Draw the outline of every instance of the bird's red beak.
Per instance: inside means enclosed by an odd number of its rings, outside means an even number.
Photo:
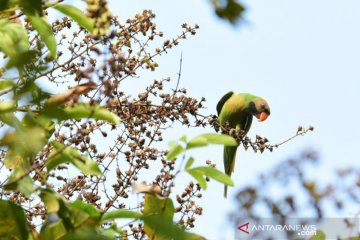
[[[265,121],[268,117],[269,115],[267,113],[263,112],[259,113],[261,114],[256,114],[256,119],[257,117],[259,122]]]

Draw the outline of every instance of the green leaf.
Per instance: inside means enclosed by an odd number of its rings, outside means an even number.
[[[62,237],[61,240],[104,240],[113,240],[118,238],[110,238],[106,236],[102,235],[93,227],[85,225],[86,226],[80,227],[82,228],[77,229],[73,232],[69,232],[66,236]]]
[[[16,7],[17,3],[18,5],[18,0],[1,0],[0,3],[0,11],[8,10],[12,8]]]
[[[13,101],[0,101],[0,114],[8,112],[11,112],[15,110],[15,102]]]
[[[28,17],[31,16],[43,16],[42,1],[43,0],[32,0],[30,1],[18,1],[21,7],[21,9]]]
[[[20,124],[20,122],[12,112],[7,112],[9,113],[4,113],[0,114],[0,121],[1,121],[6,124],[15,128],[18,128]]]
[[[10,176],[8,181],[5,186],[6,189],[11,190],[16,190],[22,192],[28,198],[35,190],[34,185],[32,179],[28,176],[30,167],[32,163],[31,159],[42,149],[47,142],[46,134],[44,129],[40,127],[36,127],[26,128],[22,126],[20,127],[18,126],[14,132],[9,132],[5,134],[1,140],[0,144],[8,147],[5,157],[4,162],[7,168],[15,169]]]
[[[10,160],[14,157],[13,161],[18,161],[17,156],[21,156],[26,162],[30,161],[29,157],[32,157],[38,153],[44,146],[47,143],[46,132],[43,128],[39,127],[33,127],[29,128],[19,128],[14,132],[6,133],[4,137],[2,138],[0,143],[9,147],[8,152],[7,150],[6,158],[10,158]]]
[[[48,214],[51,213],[55,213],[59,211],[60,210],[60,206],[59,201],[57,194],[52,191],[53,190],[46,189],[42,189],[40,195],[41,200],[44,202]]]
[[[84,158],[85,162],[84,164],[82,161],[77,161],[76,160],[75,165],[86,175],[100,176],[103,175],[97,163],[94,161],[86,157],[82,156],[82,160],[83,160]]]
[[[209,167],[198,167],[190,169],[191,170],[200,172],[209,177],[226,185],[233,186],[234,186],[234,184],[230,177],[226,174],[216,169]]]
[[[123,209],[119,209],[119,210],[112,211],[104,213],[104,214],[101,219],[103,222],[111,220],[114,220],[120,218],[127,218],[138,219],[142,217],[142,214],[137,212],[132,211]]]
[[[11,169],[17,169],[17,171],[19,171],[23,169],[23,168],[20,167],[29,167],[30,165],[28,159],[24,159],[20,154],[11,149],[8,149],[5,156],[4,161],[6,168]]]
[[[183,240],[188,240],[186,232],[183,230],[177,225],[173,223],[173,222],[158,215],[150,215],[148,216],[144,216],[143,218],[145,226],[145,232],[147,235],[149,239],[166,240],[166,239]],[[146,229],[153,229],[153,232],[149,233]]]
[[[116,125],[120,123],[120,119],[117,115],[102,107],[97,104],[91,105],[87,103],[79,103],[72,106],[68,106],[64,108],[54,107],[47,107],[42,114],[45,116],[52,118],[56,118],[60,120],[64,120],[82,118],[93,118],[97,120],[103,120],[107,121]]]
[[[18,168],[13,171],[8,180],[4,186],[5,191],[6,190],[15,190],[20,192],[24,194],[24,196],[29,197],[35,191],[35,187],[33,182],[31,178],[30,177],[26,175],[24,176],[25,172],[26,174],[26,169],[20,168]]]
[[[1,19],[0,22],[0,50],[11,57],[16,55],[17,54],[21,53],[26,52],[29,50],[29,44],[27,31],[25,29],[21,24],[13,23],[5,19]]]
[[[49,160],[45,164],[49,172],[50,171],[55,168],[59,165],[65,163],[71,163],[79,169],[85,174],[94,175],[94,176],[103,175],[97,163],[85,156],[80,154],[76,148],[66,146],[61,143],[54,141],[50,143],[56,148],[51,152],[49,156]]]
[[[94,31],[92,19],[88,18],[81,10],[71,5],[65,4],[59,4],[55,6],[54,7],[54,8],[73,19],[75,21],[81,26],[87,30],[91,33]]]
[[[178,145],[177,141],[173,141],[173,140],[169,142],[168,143],[168,147],[171,148],[176,147],[174,146]]]
[[[68,231],[73,231],[75,227],[74,225],[79,223],[79,220],[84,217],[82,215],[80,219],[78,216],[78,214],[75,214],[75,211],[73,212],[70,211],[70,209],[69,205],[65,200],[59,196],[58,199],[58,200],[60,207],[59,211],[57,212],[58,216],[61,220],[67,232]]]
[[[111,239],[117,239],[117,236],[118,232],[112,228],[106,228],[108,229],[101,228],[100,231],[101,235],[102,235]]]
[[[186,161],[185,168],[186,170],[190,168],[194,162],[194,161],[193,157],[190,157],[187,162]]]
[[[6,68],[18,67],[18,68],[29,63],[30,62],[35,61],[36,52],[34,51],[29,51],[25,52],[20,52],[15,56],[11,56],[10,61],[7,63]]]
[[[40,232],[39,236],[39,240],[40,240],[58,239],[66,235],[67,231],[61,219],[60,219],[57,221],[49,224],[46,222],[44,223]]]
[[[200,135],[195,137],[189,141],[187,145],[187,149],[189,149],[207,146],[209,144],[220,144],[226,146],[236,146],[238,145],[235,139],[230,136],[223,134],[209,133],[211,134],[202,134]]]
[[[208,143],[207,139],[201,136],[196,136],[198,137],[195,137],[188,142],[186,148],[186,149],[190,150],[188,149],[203,147],[208,145]]]
[[[29,198],[32,193],[36,191],[33,180],[28,176],[26,176],[20,180],[17,181],[16,184],[17,185],[16,190],[17,190],[22,193],[27,197]],[[9,189],[7,186],[3,188]]]
[[[164,216],[164,218],[172,220],[174,215],[175,209],[172,200],[169,198],[161,198],[153,194],[147,193],[149,194],[145,194],[145,198],[143,214],[146,215],[154,215],[158,214]]]
[[[66,205],[70,212],[69,216],[71,219],[71,223],[73,223],[73,227],[76,229],[75,234],[79,234],[81,235],[86,234],[86,232],[90,230],[94,230],[93,234],[96,234],[95,230],[100,224],[100,219],[101,215],[99,211],[93,206],[90,204],[84,203],[79,200],[78,200],[74,202]],[[70,231],[68,232],[72,233],[74,232]],[[72,239],[74,238],[70,238],[68,239]]]
[[[67,202],[62,196],[50,190],[44,189],[46,190],[42,190],[41,197],[45,203],[48,213],[50,209],[53,215],[49,214],[40,234],[40,240],[55,239],[95,239],[102,239],[111,240],[103,236],[98,233],[98,229],[100,226],[100,218],[101,216],[100,211],[90,204],[77,200],[71,203]]]
[[[102,107],[98,105],[92,105],[83,103],[79,103],[70,108],[70,106],[65,108],[65,112],[70,116],[73,118],[93,118],[97,120],[104,120],[114,124],[118,124],[120,123],[120,119],[117,115]]]
[[[120,235],[120,240],[122,235],[123,231],[124,232],[119,226],[118,228],[116,224],[112,224],[109,228],[100,228],[100,234],[111,239],[117,239],[117,235]]]
[[[57,201],[59,207],[57,212],[53,212],[47,215],[46,222],[42,227],[40,233],[39,240],[55,239],[59,239],[64,236],[69,232],[73,232],[74,228],[73,223],[77,223],[74,220],[74,213],[70,212],[68,205],[62,197],[56,193],[51,190],[47,190],[47,192],[42,191],[42,194],[47,194],[53,201]],[[44,195],[41,196],[44,197]],[[54,218],[55,215],[55,220]]]
[[[180,139],[180,141],[184,142],[185,144],[187,142],[187,138],[184,134]]]
[[[185,150],[180,144],[174,143],[176,144],[170,144],[168,145],[172,145],[169,150],[169,151],[166,156],[168,160],[172,161],[173,160],[179,155],[184,152],[185,152]]]
[[[0,51],[4,53],[11,58],[8,64],[12,61],[12,66],[19,66],[24,64],[22,60],[29,52],[29,43],[27,31],[25,29],[21,24],[11,22],[6,19],[0,19]],[[11,67],[10,65],[6,67]]]
[[[8,80],[3,80],[1,81],[0,82],[0,90],[2,90],[12,87],[16,86],[15,85],[12,81]]]
[[[92,218],[96,219],[100,219],[101,214],[98,209],[96,209],[93,205],[86,203],[83,202],[79,200],[77,200],[73,202],[70,204],[73,208],[75,208],[87,214]]]
[[[154,225],[152,221],[148,218],[155,217],[160,217],[154,219],[161,219],[161,221],[166,222],[170,225],[172,225],[174,213],[175,213],[175,209],[172,200],[169,198],[161,198],[153,194],[147,193],[145,195],[143,215],[142,219],[145,221],[144,230],[150,240],[155,238],[155,236],[157,240],[159,236],[158,232],[162,230],[162,226]]]
[[[28,240],[29,232],[27,224],[27,220],[24,213],[23,209],[19,206],[10,201],[0,200],[0,233],[1,239],[11,239]]]
[[[235,139],[232,137],[228,135],[222,134],[211,133],[209,134],[204,134],[200,135],[201,137],[206,138],[207,142],[210,144],[218,144],[226,146],[236,146],[238,145]]]
[[[205,191],[207,187],[207,184],[202,172],[195,169],[196,170],[192,169],[187,169],[186,171],[193,177],[197,180],[198,183]]]
[[[22,120],[22,126],[26,128],[28,128],[41,127],[43,130],[45,134],[45,138],[48,140],[46,141],[47,143],[49,138],[50,138],[55,130],[55,128],[56,124],[54,122],[47,118],[37,114],[30,111],[24,116],[24,117]]]
[[[34,29],[36,29],[42,40],[45,44],[49,50],[52,57],[55,58],[56,56],[56,49],[57,45],[56,40],[53,34],[53,32],[51,26],[48,22],[45,17],[33,16],[29,16],[29,19]]]
[[[52,151],[49,156],[48,161],[46,161],[45,165],[47,169],[49,172],[61,164],[72,162],[73,160],[72,158],[74,154],[77,156],[77,153],[74,152],[78,150],[74,150],[72,151],[68,149],[72,149],[58,142],[53,141],[53,142],[50,143],[54,146],[55,150]]]

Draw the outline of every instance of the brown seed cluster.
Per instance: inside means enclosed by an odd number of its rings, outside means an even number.
[[[202,196],[201,192],[201,188],[199,184],[195,184],[192,182],[190,182],[181,195],[176,195],[176,200],[180,206],[176,207],[176,212],[181,213],[181,217],[179,221],[179,224],[187,228],[189,227],[192,228],[195,226],[194,223],[196,219],[196,215],[202,215],[203,209],[202,207],[197,205],[196,202],[196,198],[201,198]]]

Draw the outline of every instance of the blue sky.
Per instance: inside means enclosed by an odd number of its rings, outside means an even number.
[[[168,76],[175,78],[178,71],[180,54],[183,53],[181,87],[186,87],[190,95],[197,97],[204,96],[207,100],[205,114],[215,113],[216,102],[229,90],[237,92],[249,92],[263,97],[269,101],[272,114],[263,124],[255,121],[248,135],[252,136],[258,134],[266,137],[275,143],[279,142],[294,134],[299,125],[307,126],[311,124],[315,126],[315,132],[290,142],[272,153],[256,154],[242,150],[238,153],[236,167],[233,177],[237,187],[231,189],[229,199],[222,199],[223,186],[212,181],[201,202],[204,207],[204,215],[198,218],[194,231],[202,234],[209,239],[233,239],[234,230],[227,221],[227,215],[235,206],[233,196],[240,187],[252,182],[258,173],[265,171],[280,161],[297,154],[302,150],[311,147],[320,151],[323,164],[316,170],[323,179],[331,180],[333,168],[351,165],[358,165],[359,128],[357,124],[360,116],[358,106],[360,99],[360,43],[360,17],[358,13],[360,2],[355,0],[337,1],[333,0],[303,1],[287,0],[247,1],[243,3],[247,6],[246,23],[234,28],[215,16],[208,1],[139,0],[135,1],[110,1],[113,14],[125,19],[144,9],[152,9],[157,15],[156,21],[158,28],[164,32],[166,37],[173,37],[181,32],[180,25],[184,22],[201,25],[197,35],[186,40],[167,55],[159,59],[160,68],[156,72],[142,75],[142,80],[134,81],[128,85],[135,92],[142,83]],[[215,146],[202,151],[192,153],[199,165],[209,158],[222,169],[222,148]],[[190,129],[182,127],[176,127],[165,134],[165,141],[169,141],[185,134],[189,137],[212,130],[208,129]]]

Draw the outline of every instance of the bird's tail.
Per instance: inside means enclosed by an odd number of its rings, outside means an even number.
[[[224,198],[227,198],[227,191],[228,193],[227,189],[228,191],[228,186],[226,185],[224,185]]]
[[[231,176],[231,174],[234,170],[237,147],[224,147],[224,165],[225,173],[229,176]],[[227,195],[227,191],[228,187],[226,184],[224,187],[224,196],[226,199]]]

